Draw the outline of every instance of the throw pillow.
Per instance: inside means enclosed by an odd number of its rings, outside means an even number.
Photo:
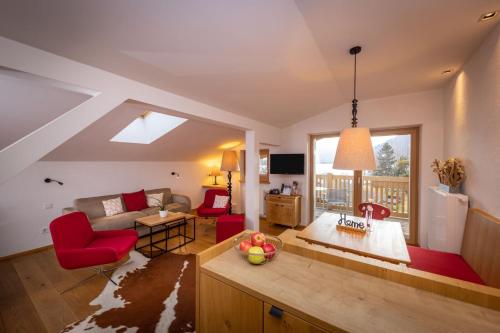
[[[145,192],[146,191],[142,190],[141,191],[130,193],[122,193],[123,198],[127,211],[139,211],[148,208],[147,200],[146,197]]]
[[[119,214],[124,212],[121,199],[120,197],[119,197],[111,199],[102,201],[103,207],[104,205],[105,215],[107,216],[111,216]]]
[[[154,193],[152,194],[146,194],[147,198],[147,203],[149,207],[157,207],[162,205],[163,203],[163,193]]]
[[[226,207],[229,200],[229,197],[227,196],[223,196],[215,195],[214,203],[212,208],[224,208]]]

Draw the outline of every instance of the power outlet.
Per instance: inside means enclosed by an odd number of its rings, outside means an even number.
[[[53,208],[53,204],[51,203],[44,203],[43,206],[44,209],[48,210]]]
[[[41,234],[48,234],[49,232],[49,228],[47,227],[43,227],[41,231]]]

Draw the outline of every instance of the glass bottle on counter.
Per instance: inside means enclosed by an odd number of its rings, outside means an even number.
[[[370,203],[367,207],[365,218],[366,218],[366,225],[367,231],[372,231],[373,229],[373,223],[372,218],[373,208],[371,204],[371,200],[370,199]]]

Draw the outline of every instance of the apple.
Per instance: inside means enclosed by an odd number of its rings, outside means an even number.
[[[256,265],[261,264],[265,261],[264,250],[259,246],[254,246],[250,248],[248,252],[248,261],[251,263]]]
[[[247,253],[252,246],[252,243],[248,240],[242,240],[244,241],[240,242],[239,247],[240,251]]]
[[[257,246],[261,247],[265,242],[266,239],[264,234],[259,232],[256,232],[251,235],[251,242],[253,246]]]
[[[273,243],[264,243],[262,247],[263,250],[267,259],[271,259],[275,254],[276,248]]]

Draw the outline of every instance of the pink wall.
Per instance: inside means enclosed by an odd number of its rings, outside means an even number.
[[[470,196],[471,206],[480,208],[496,216],[500,216],[500,174],[499,170],[500,160],[500,24],[490,34],[461,70],[454,77],[445,89],[445,120],[444,153],[445,157],[457,157],[464,160],[466,172],[466,180],[464,186],[465,193]]]

